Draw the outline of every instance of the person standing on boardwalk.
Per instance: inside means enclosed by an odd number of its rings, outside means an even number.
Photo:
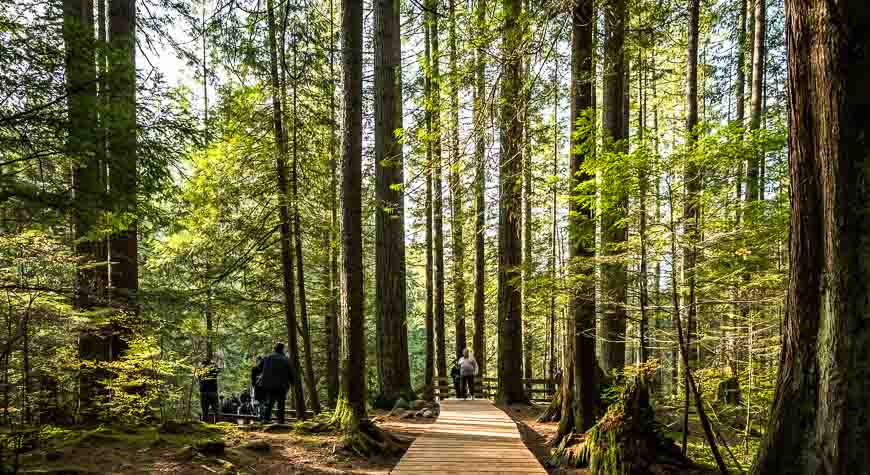
[[[284,343],[277,343],[274,352],[263,359],[261,365],[262,369],[259,379],[266,397],[266,404],[263,413],[263,420],[268,423],[271,419],[271,412],[273,405],[277,404],[277,414],[278,422],[282,424],[285,422],[285,406],[287,393],[294,375],[292,366],[288,358],[284,353]]]
[[[454,387],[455,393],[457,398],[461,398],[462,396],[460,380],[460,371],[458,363],[454,360],[451,370],[451,377]]]
[[[463,351],[463,355],[459,362],[461,385],[460,391],[462,395],[461,397],[466,398],[466,393],[470,394],[471,398],[474,399],[474,377],[478,371],[478,365],[475,359],[471,355],[469,349],[465,348]]]
[[[199,382],[201,409],[201,419],[206,422],[210,408],[215,418],[215,423],[220,412],[220,408],[218,390],[218,380],[219,369],[212,363],[210,359],[206,359],[201,366],[196,372]]]

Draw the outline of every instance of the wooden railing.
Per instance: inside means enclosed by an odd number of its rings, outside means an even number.
[[[548,402],[552,399],[555,386],[550,379],[533,379],[523,379],[526,393],[531,401],[536,402]],[[498,382],[497,378],[487,377],[482,377],[477,375],[474,381],[474,396],[489,399],[493,399],[497,396]],[[434,395],[441,399],[452,397],[458,397],[451,378],[445,377],[436,377],[434,387]]]

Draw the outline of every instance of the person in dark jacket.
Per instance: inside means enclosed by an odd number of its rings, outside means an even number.
[[[217,379],[219,372],[218,368],[208,359],[203,362],[203,366],[196,371],[199,382],[201,407],[201,416],[203,421],[206,421],[210,408],[216,418],[219,414],[220,410]]]
[[[451,369],[451,376],[454,387],[456,398],[460,398],[464,396],[461,394],[460,375],[460,369],[458,364],[455,360]]]
[[[257,356],[256,365],[251,370],[251,385],[253,389],[253,398],[256,403],[256,415],[261,418],[263,417],[263,410],[265,407],[267,399],[265,391],[262,386],[261,382],[259,378],[262,373],[262,366],[263,356]]]
[[[285,422],[285,406],[287,393],[291,383],[294,379],[293,369],[289,359],[284,353],[284,343],[278,343],[275,347],[275,351],[264,358],[261,364],[262,369],[261,374],[259,379],[267,398],[263,416],[263,420],[267,422],[271,421],[271,412],[273,405],[277,404],[277,414],[278,422],[282,424]]]

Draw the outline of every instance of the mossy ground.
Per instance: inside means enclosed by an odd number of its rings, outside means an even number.
[[[215,424],[185,423],[170,428],[158,426],[105,426],[86,428],[67,428],[47,426],[36,429],[41,437],[35,447],[19,455],[18,469],[19,473],[119,473],[123,474],[160,473],[210,474],[217,473],[300,473],[323,474],[360,473],[387,474],[400,457],[385,454],[367,459],[343,448],[346,441],[343,434],[336,432],[312,432],[306,429],[314,420],[286,426],[282,431],[266,432],[263,425],[242,426],[226,423]],[[424,421],[409,422],[387,417],[385,413],[377,412],[378,418],[384,421],[379,429],[391,437],[412,437],[424,427]],[[222,453],[204,453],[205,446],[218,441],[226,447]],[[246,447],[251,441],[259,441],[257,451]]]

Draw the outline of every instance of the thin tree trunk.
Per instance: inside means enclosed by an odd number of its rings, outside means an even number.
[[[272,0],[267,0],[268,29],[270,56],[271,92],[273,104],[273,127],[277,149],[276,164],[277,190],[279,201],[279,215],[280,223],[284,310],[291,364],[294,369],[294,377],[292,382],[295,398],[295,408],[298,415],[304,415],[305,409],[304,395],[299,378],[299,366],[294,287],[291,234],[291,220],[288,202],[289,194],[286,165],[287,144],[283,120],[282,98],[285,94],[278,70],[278,50],[274,10]],[[281,50],[283,58],[283,37]]]
[[[759,129],[761,125],[764,77],[766,15],[765,0],[752,0],[754,7],[754,37],[752,55],[751,104],[749,126],[751,131]],[[761,199],[763,191],[759,182],[759,166],[762,154],[756,151],[750,156],[747,172],[747,187],[746,202],[750,203]]]
[[[396,131],[402,130],[400,2],[396,0],[379,0],[376,4],[375,79],[375,172],[377,208],[376,215],[376,317],[382,327],[377,336],[378,346],[378,363],[381,397],[392,402],[401,397],[412,398],[408,352],[406,317],[406,287],[403,156],[402,144],[396,137]]]
[[[447,357],[445,327],[444,249],[443,222],[443,206],[441,120],[440,92],[441,80],[440,74],[439,21],[438,0],[429,0],[429,7],[427,11],[429,18],[431,54],[430,63],[431,74],[430,87],[431,92],[430,99],[432,110],[432,130],[430,138],[432,141],[433,193],[434,253],[434,315],[437,376],[442,377],[448,377],[447,370]]]
[[[673,313],[676,326],[678,341],[678,349],[685,372],[687,401],[690,394],[694,397],[696,410],[714,459],[721,473],[728,474],[727,468],[719,452],[715,437],[705,411],[701,396],[697,389],[689,362],[689,346],[684,335],[680,317],[679,299],[677,292],[676,272],[671,271],[671,280]],[[690,0],[689,16],[690,32],[693,24],[697,27],[698,0]],[[671,238],[671,253],[676,256],[676,226],[671,212],[670,226]],[[686,435],[688,431],[684,429],[683,444],[683,454],[686,454]],[[669,188],[670,204],[674,203],[673,189]],[[687,423],[687,411],[684,420],[684,428]],[[689,49],[691,50],[692,41],[690,34]]]
[[[690,158],[685,167],[685,193],[684,216],[685,242],[683,246],[683,270],[686,288],[688,289],[686,314],[687,318],[686,350],[689,354],[684,359],[686,363],[683,367],[686,380],[686,389],[684,409],[683,446],[684,454],[686,449],[686,439],[689,431],[687,423],[690,397],[688,384],[692,367],[697,363],[697,354],[692,351],[691,342],[696,332],[695,315],[696,317],[695,292],[696,282],[695,273],[697,254],[696,245],[699,235],[699,222],[700,210],[699,195],[701,187],[701,172]],[[686,121],[687,144],[690,154],[694,152],[694,145],[697,140],[696,127],[698,123],[698,60],[699,0],[690,0],[689,7],[686,101],[687,116]],[[675,314],[677,324],[681,325],[679,314]]]
[[[523,402],[528,401],[523,386],[522,308],[520,283],[522,276],[521,230],[522,116],[522,26],[520,22],[522,5],[520,0],[501,0],[504,13],[502,53],[503,51],[503,70],[501,82],[501,148],[499,168],[500,172],[499,249],[498,273],[499,277],[498,324],[498,400],[507,403]]]
[[[464,191],[460,175],[463,163],[459,140],[459,86],[462,80],[457,64],[456,0],[450,0],[449,9],[450,20],[449,31],[450,65],[451,78],[450,83],[450,150],[451,156],[450,163],[451,215],[451,228],[453,253],[454,315],[455,337],[455,353],[458,358],[467,346],[465,296],[465,247],[463,239],[464,213]]]
[[[432,122],[431,96],[432,92],[431,83],[431,74],[427,74],[424,83],[426,103],[425,110],[426,132],[426,151],[427,155],[426,168],[426,196],[425,200],[426,226],[426,293],[425,326],[426,337],[425,348],[425,371],[424,376],[427,393],[424,398],[430,401],[433,397],[433,390],[435,371],[434,314],[433,229],[432,210],[433,192],[432,188],[433,158],[432,135],[433,131]],[[425,21],[425,53],[424,60],[427,73],[430,69],[431,45],[431,32],[429,19],[427,14]]]
[[[474,326],[473,347],[481,376],[486,374],[485,329],[485,250],[484,246],[486,217],[485,188],[485,161],[486,139],[485,132],[476,133],[475,150],[475,226],[474,231],[475,243],[474,302]],[[486,118],[485,104],[486,90],[485,79],[486,57],[483,42],[479,42],[475,55],[475,85],[474,122],[476,130],[483,131]],[[477,0],[475,26],[478,37],[485,35],[486,21],[486,0]]]
[[[292,187],[293,199],[293,216],[296,262],[298,273],[298,293],[303,342],[305,354],[305,381],[309,394],[309,402],[314,413],[320,413],[320,405],[313,364],[313,359],[307,301],[305,287],[304,260],[303,255],[301,218],[299,210],[298,182],[299,152],[298,142],[297,105],[298,70],[297,65],[297,45],[295,35],[292,46],[293,50],[293,111],[292,115],[293,149]],[[300,414],[299,418],[304,420],[304,414]]]
[[[785,24],[787,29],[790,203],[790,270],[779,368],[768,427],[750,473],[757,474],[781,473],[800,474],[865,474],[870,472],[870,453],[867,449],[870,418],[867,396],[870,391],[870,328],[867,324],[868,276],[866,204],[870,198],[866,176],[868,163],[866,130],[870,129],[870,115],[866,114],[870,93],[866,86],[870,67],[870,12],[864,2],[829,3],[818,0],[796,0],[787,2]]]
[[[558,183],[554,181],[552,187],[552,199],[551,212],[552,216],[550,268],[550,296],[549,335],[548,378],[553,381],[556,373],[555,360],[555,343],[556,297],[558,289],[556,270],[557,248],[557,203]],[[554,98],[553,102],[554,132],[553,163],[552,176],[557,178],[558,174],[559,148],[559,123],[558,119],[559,105],[559,89],[560,85],[558,72],[559,68],[558,58],[556,58],[554,67],[553,82]]]
[[[647,342],[648,312],[648,249],[647,234],[649,179],[649,171],[644,163],[641,167],[639,179],[639,212],[640,216],[639,223],[640,256],[639,275],[640,281],[639,304],[640,308],[639,335],[639,357],[640,363],[644,364],[648,361]],[[638,146],[645,150],[647,146],[644,141],[647,107],[645,86],[646,66],[642,58],[639,58],[636,73],[638,77],[638,128],[637,132]]]
[[[333,1],[329,0],[330,19],[330,56],[329,63],[331,83],[329,88],[330,94],[330,138],[329,142],[330,152],[329,162],[330,178],[329,190],[330,210],[330,224],[328,232],[328,290],[326,320],[325,324],[327,351],[327,394],[329,407],[335,407],[338,398],[339,388],[339,352],[338,315],[338,243],[337,235],[338,231],[337,168],[337,158],[336,141],[337,124],[335,98],[337,80],[335,76],[334,61],[335,40],[333,14]]]
[[[523,227],[523,238],[522,311],[525,316],[523,321],[524,367],[524,377],[528,380],[533,379],[533,372],[532,355],[534,347],[534,339],[531,327],[531,302],[530,281],[535,270],[532,255],[532,247],[533,243],[532,230],[531,202],[532,196],[532,153],[530,129],[531,120],[530,113],[531,87],[530,83],[531,57],[531,52],[524,52],[523,79],[525,86],[522,98],[522,161],[523,173],[522,177]],[[525,28],[529,37],[532,34],[530,24],[532,14],[529,0],[524,1],[527,18]],[[527,391],[531,389],[531,384],[526,384]]]

